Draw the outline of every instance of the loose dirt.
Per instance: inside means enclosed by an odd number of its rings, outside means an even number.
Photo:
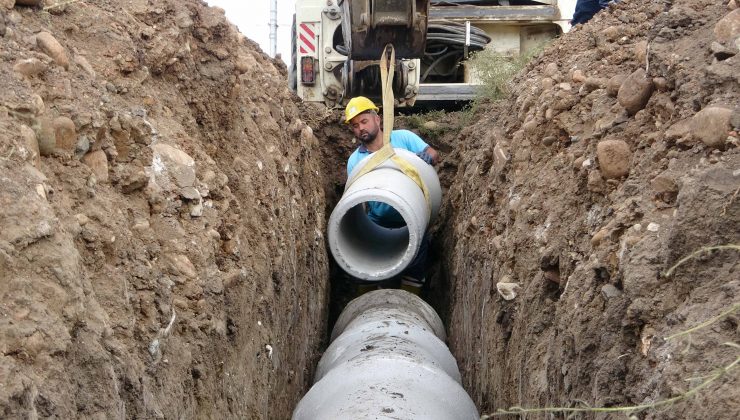
[[[726,2],[688,0],[668,2],[623,1],[552,44],[515,80],[510,98],[486,105],[456,139],[450,159],[458,166],[446,198],[438,241],[442,251],[435,299],[445,303],[451,346],[464,373],[465,384],[484,413],[513,406],[534,407],[616,406],[645,404],[680,395],[738,357],[738,350],[722,343],[739,341],[738,311],[684,338],[666,341],[666,337],[711,319],[739,303],[738,251],[726,250],[709,252],[680,266],[670,278],[663,273],[685,256],[702,247],[740,242],[740,156],[738,152],[739,105],[737,26],[731,36],[723,38],[725,29],[737,23],[739,10],[730,11]],[[738,372],[729,373],[685,403],[637,414],[637,418],[736,418],[740,405]],[[498,283],[516,283],[517,297],[507,301],[497,290]]]
[[[197,1],[78,2],[46,11],[0,3],[0,146],[0,418],[287,418],[310,381],[326,331],[328,262],[324,241],[324,200],[319,144],[311,129],[299,119],[295,97],[287,90],[285,66],[271,60],[224,19],[223,12]]]
[[[343,191],[346,159],[355,147],[339,113],[302,103],[288,91],[285,66],[270,59],[225,20],[221,11],[194,0],[81,1],[43,11],[0,0],[0,279],[0,418],[286,418],[310,384],[332,314],[336,316],[346,295],[336,268],[331,275],[324,237],[326,218]],[[536,407],[617,406],[650,403],[679,395],[738,358],[738,350],[722,344],[739,341],[738,311],[673,341],[665,338],[711,319],[739,303],[738,253],[729,249],[703,253],[666,275],[672,265],[701,247],[740,242],[740,225],[738,13],[723,2],[706,0],[643,2],[624,0],[552,44],[518,76],[506,101],[483,103],[475,114],[455,113],[399,118],[396,126],[415,129],[444,155],[439,170],[446,200],[434,230],[431,300],[446,320],[450,345],[463,372],[464,384],[483,413],[512,406]],[[637,418],[736,418],[740,401],[737,371],[731,371],[684,403],[637,413]]]

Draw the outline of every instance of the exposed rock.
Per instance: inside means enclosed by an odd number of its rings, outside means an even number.
[[[551,89],[554,85],[555,84],[553,79],[548,77],[546,77],[541,80],[541,85],[543,89],[543,90],[547,90]]]
[[[671,202],[675,201],[676,196],[679,190],[675,174],[667,171],[655,177],[651,182],[651,186],[654,191],[656,196],[667,202]]]
[[[41,32],[36,35],[36,42],[39,48],[59,65],[67,69],[69,66],[69,60],[65,48],[58,42],[54,36],[47,32]]]
[[[688,135],[691,131],[691,119],[687,118],[679,121],[672,125],[666,130],[665,135],[665,139],[669,141],[674,141],[682,138]]]
[[[635,114],[646,106],[654,90],[652,79],[647,77],[644,69],[640,68],[628,76],[619,89],[617,97],[619,102],[628,112],[631,116]]]
[[[77,136],[74,122],[70,118],[61,116],[63,117],[57,117],[53,122],[55,137],[56,148],[64,152],[71,152],[75,150],[77,143]]]
[[[621,35],[622,37],[623,32],[619,27],[615,26],[609,26],[602,30],[602,34],[605,39],[611,42],[613,42],[617,40]]]
[[[627,143],[621,140],[605,140],[598,143],[597,148],[597,155],[601,172],[604,177],[608,179],[613,179],[620,178],[627,175],[630,170],[631,151]]]
[[[581,83],[585,81],[586,77],[583,71],[579,69],[578,69],[573,72],[571,79],[574,83]]]
[[[593,77],[589,77],[585,79],[584,83],[585,87],[589,90],[594,90],[606,87],[608,82],[607,80],[603,78]],[[617,90],[618,92],[618,87]]]
[[[549,147],[557,141],[557,138],[554,136],[547,136],[542,139],[543,146],[544,145]]]
[[[0,231],[0,244],[9,244],[19,249],[23,248],[42,239],[53,235],[58,222],[53,210],[45,198],[44,182],[45,178],[38,170],[27,163],[15,173],[12,180],[5,179],[3,186],[0,190],[0,220],[4,221]],[[4,252],[0,252],[0,262],[2,257]],[[28,188],[34,185],[38,188]]]
[[[4,37],[6,33],[6,25],[5,18],[4,14],[0,8],[0,37]]]
[[[108,164],[107,157],[104,151],[100,150],[88,153],[82,158],[82,162],[89,166],[96,177],[98,182],[107,182],[109,177],[108,172]]]
[[[656,77],[654,78],[653,79],[653,83],[655,87],[658,91],[664,91],[668,90],[668,81],[663,77]]]
[[[32,163],[34,167],[39,167],[40,161],[40,154],[39,145],[34,131],[26,125],[21,125],[21,134],[24,140],[25,146],[29,152],[28,161]]]
[[[736,38],[740,37],[740,9],[735,9],[720,20],[715,26],[714,31],[715,38],[721,43],[728,42],[734,42]]]
[[[13,68],[16,72],[20,73],[27,77],[32,77],[37,75],[46,71],[47,67],[45,63],[36,58],[31,58],[22,60],[15,64]]]
[[[639,65],[645,65],[648,51],[648,42],[644,40],[635,44],[634,51],[635,57]]]
[[[497,173],[501,172],[510,158],[510,156],[507,151],[499,145],[495,145],[493,152],[494,163],[494,167]]]
[[[129,171],[125,174],[121,183],[122,191],[123,193],[128,194],[132,193],[136,191],[140,190],[148,185],[149,181],[149,177],[143,169],[135,169]]]
[[[15,0],[0,0],[0,10],[9,10],[13,8],[15,3]]]
[[[620,74],[614,76],[609,79],[606,86],[607,92],[610,96],[615,97],[617,96],[619,91],[627,76]]]
[[[157,143],[151,147],[154,153],[152,168],[157,178],[163,173],[167,173],[175,184],[181,188],[193,186],[196,178],[195,169],[195,163],[192,157],[179,149],[169,145],[161,143]]]
[[[180,195],[184,198],[191,201],[200,200],[201,196],[199,192],[196,188],[192,187],[185,187],[180,190]]]
[[[166,254],[164,258],[167,265],[166,268],[168,273],[174,276],[180,277],[184,277],[187,279],[192,279],[198,276],[194,265],[187,256],[179,254],[169,253],[171,254]],[[178,282],[184,282],[186,279],[179,279]]]
[[[593,235],[590,241],[592,246],[596,246],[603,242],[606,237],[610,235],[610,230],[606,228],[602,228]]]
[[[43,116],[37,119],[34,128],[35,130],[40,152],[42,156],[48,156],[54,153],[56,149],[56,140],[53,120],[47,117]]]
[[[520,288],[520,284],[507,281],[501,281],[496,284],[496,287],[499,294],[507,301],[512,300],[516,297]],[[509,276],[504,276],[501,280],[510,280]]]
[[[545,68],[543,72],[545,76],[552,78],[554,76],[558,73],[558,67],[556,63],[548,63]]]
[[[691,120],[691,130],[694,136],[710,147],[719,148],[723,146],[731,129],[730,122],[733,112],[731,109],[715,106],[710,106],[703,109],[693,116]]]
[[[81,157],[85,155],[90,149],[90,139],[86,136],[82,135],[84,136],[79,136],[75,149],[75,154],[79,157]]]
[[[239,55],[236,60],[235,68],[239,74],[243,74],[250,70],[259,67],[255,59],[252,55]]]
[[[80,67],[94,79],[96,77],[96,73],[95,71],[89,62],[84,56],[78,54],[74,56],[74,62]]]
[[[618,288],[611,284],[607,284],[603,286],[602,285],[601,292],[602,296],[607,300],[619,297],[622,293]]]
[[[715,41],[711,44],[710,48],[714,56],[718,60],[722,61],[734,56],[737,54],[737,51],[726,47],[720,43]]]
[[[193,217],[201,217],[203,214],[203,204],[201,200],[200,200],[195,203],[191,204],[190,209],[190,216]]]
[[[598,170],[591,170],[588,174],[587,184],[587,188],[590,192],[599,193],[603,193],[606,189],[606,184],[604,179],[601,174]]]

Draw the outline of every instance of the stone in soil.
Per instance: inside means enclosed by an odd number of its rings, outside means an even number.
[[[724,16],[715,26],[714,31],[715,38],[721,43],[728,42],[734,42],[740,35],[740,9],[736,9]]]
[[[41,51],[50,57],[59,65],[67,69],[69,66],[69,59],[65,49],[57,40],[54,36],[47,32],[41,32],[36,35],[36,42]]]
[[[21,134],[24,140],[25,147],[28,149],[29,153],[28,159],[34,166],[38,168],[40,161],[40,153],[38,141],[35,132],[27,126],[23,125],[21,127]]]
[[[55,137],[56,148],[64,152],[71,152],[75,150],[77,143],[77,136],[74,122],[70,118],[61,116],[63,117],[57,117],[53,122]]]
[[[691,120],[691,130],[694,136],[710,147],[717,148],[721,148],[724,144],[731,129],[730,123],[733,112],[731,109],[715,106],[711,106],[703,109],[693,116]]]
[[[36,120],[36,124],[34,126],[40,152],[42,156],[50,156],[56,149],[56,140],[53,120],[45,116],[41,116]]]
[[[107,157],[104,151],[98,150],[86,154],[82,159],[82,162],[89,166],[99,182],[107,182],[109,177],[108,172],[108,164]]]
[[[169,174],[172,180],[177,186],[181,188],[193,186],[196,180],[195,165],[193,158],[181,150],[167,144],[160,143],[150,146],[154,152],[155,162],[153,166],[155,172],[155,176],[165,173]]]
[[[625,79],[618,91],[617,98],[620,104],[632,115],[645,108],[654,90],[652,79],[647,77],[644,69],[640,68]]]
[[[614,76],[609,79],[606,85],[607,92],[610,96],[615,97],[617,96],[619,91],[627,76],[619,74]]]
[[[36,58],[32,58],[26,59],[20,61],[14,65],[13,70],[27,77],[32,77],[44,72],[47,68],[46,64]]]
[[[630,170],[631,151],[627,143],[621,140],[605,140],[598,143],[597,148],[597,154],[600,170],[603,176],[607,179],[616,179],[627,175]]]

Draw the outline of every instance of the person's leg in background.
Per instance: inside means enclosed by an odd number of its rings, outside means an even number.
[[[609,0],[578,0],[576,4],[575,10],[571,21],[571,25],[583,24],[590,20],[598,11],[608,6]]]
[[[419,250],[415,258],[403,272],[401,275],[401,289],[419,295],[426,281],[426,273],[428,265],[428,256],[431,239],[427,232],[422,239]]]

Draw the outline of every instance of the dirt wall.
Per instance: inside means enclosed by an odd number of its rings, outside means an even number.
[[[739,303],[738,251],[720,250],[701,254],[666,276],[666,270],[699,248],[740,242],[740,159],[737,136],[740,94],[737,66],[738,12],[720,1],[678,0],[671,2],[624,1],[554,43],[518,77],[508,100],[487,104],[474,120],[478,122],[462,131],[450,159],[457,164],[455,179],[448,191],[441,224],[442,290],[450,305],[447,313],[450,344],[463,372],[465,384],[484,413],[507,407],[593,407],[647,404],[680,395],[738,358],[738,350],[721,343],[739,341],[737,311],[686,337],[666,341],[666,337],[707,321]],[[686,402],[638,413],[636,418],[736,418],[740,404],[739,379],[736,372],[727,374]],[[496,285],[515,291],[516,297],[507,301]],[[548,414],[533,414],[526,418],[550,418]]]
[[[0,225],[0,418],[287,418],[309,383],[325,333],[328,266],[324,240],[324,198],[316,138],[299,117],[295,99],[286,89],[284,66],[269,59],[225,20],[222,12],[197,1],[83,1],[48,10],[13,6],[14,1],[0,3]]]

